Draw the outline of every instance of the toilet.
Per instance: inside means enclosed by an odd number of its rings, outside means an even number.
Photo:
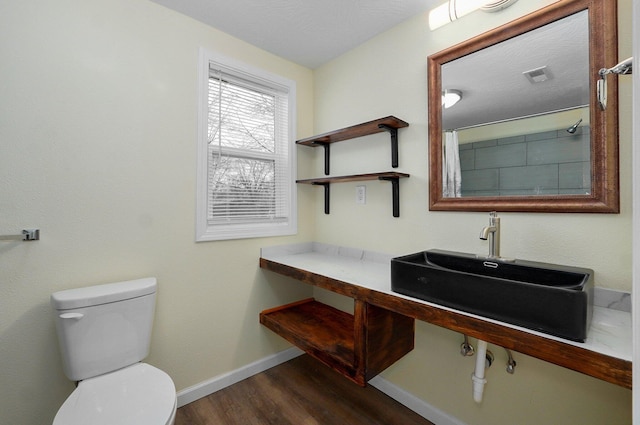
[[[61,291],[51,295],[51,304],[55,311],[55,321],[65,374],[71,381],[79,381],[77,387],[59,409],[52,425],[174,425],[177,402],[175,386],[168,374],[148,364],[141,362],[149,353],[157,286],[155,277],[134,280]]]

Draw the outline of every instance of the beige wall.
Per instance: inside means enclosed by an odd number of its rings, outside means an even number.
[[[40,227],[42,240],[34,243],[0,243],[0,424],[47,425],[74,386],[62,374],[49,295],[56,290],[147,276],[158,277],[159,291],[153,341],[148,362],[168,371],[180,390],[287,348],[287,343],[258,324],[258,311],[311,295],[309,287],[262,273],[257,266],[260,246],[312,240],[315,211],[307,194],[300,194],[299,234],[295,237],[195,243],[196,136],[198,47],[202,46],[297,81],[299,134],[312,133],[313,73],[146,0],[31,0],[22,2],[0,1],[0,234],[18,233],[24,227]],[[312,156],[299,152],[300,169],[307,168]]]
[[[517,2],[502,13],[490,14],[477,12],[434,32],[428,30],[427,15],[417,17],[381,35],[315,71],[315,132],[322,132],[389,115],[395,115],[409,122],[410,128],[400,130],[400,170],[412,176],[400,183],[400,218],[392,218],[389,184],[382,182],[367,182],[367,205],[355,205],[355,186],[363,183],[332,185],[331,215],[318,214],[316,220],[316,239],[323,242],[402,254],[433,248],[480,253],[488,252],[486,243],[478,239],[479,231],[489,220],[486,213],[428,211],[427,80],[426,59],[428,55],[550,3],[545,0]],[[489,371],[484,401],[478,406],[472,399],[470,378],[475,360],[459,356],[462,335],[423,323],[417,323],[416,349],[385,372],[384,377],[453,417],[473,425],[541,424],[626,424],[631,422],[631,391],[516,353],[517,368],[514,376],[505,373],[506,355],[502,348],[490,345],[498,361]],[[630,80],[621,80],[620,121],[621,179],[621,213],[616,215],[502,213],[502,253],[507,256],[595,268],[598,286],[631,291],[631,138]],[[390,170],[388,135],[382,134],[332,146],[332,174],[338,175]],[[620,58],[631,55],[630,17],[631,0],[620,0]],[[316,291],[319,298],[343,307],[347,302],[323,291]],[[302,178],[322,173],[322,159],[319,154],[313,170],[298,172]],[[299,192],[312,192],[319,209],[323,197],[320,189],[304,187]]]

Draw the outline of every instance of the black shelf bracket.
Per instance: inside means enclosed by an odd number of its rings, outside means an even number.
[[[314,142],[313,143],[314,145],[321,146],[324,148],[324,174],[329,176],[330,172],[330,143]]]
[[[385,124],[379,124],[377,128],[383,129],[389,131],[391,139],[391,160],[393,169],[398,167],[398,129]]]
[[[330,214],[330,183],[328,183],[314,182],[313,185],[324,186],[324,213],[326,214]]]
[[[399,177],[379,177],[379,180],[383,180],[391,182],[392,186],[392,197],[393,213],[393,217],[400,217],[399,206]]]

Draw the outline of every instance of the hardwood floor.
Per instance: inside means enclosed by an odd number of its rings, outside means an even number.
[[[217,392],[178,409],[175,425],[261,425],[266,424],[287,425],[435,425],[371,386],[361,388],[319,362],[307,355],[303,355]]]

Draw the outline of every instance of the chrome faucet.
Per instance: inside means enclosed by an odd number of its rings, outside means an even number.
[[[490,213],[489,226],[484,227],[481,232],[479,238],[483,240],[489,240],[489,253],[488,258],[500,258],[500,219],[495,211]]]

